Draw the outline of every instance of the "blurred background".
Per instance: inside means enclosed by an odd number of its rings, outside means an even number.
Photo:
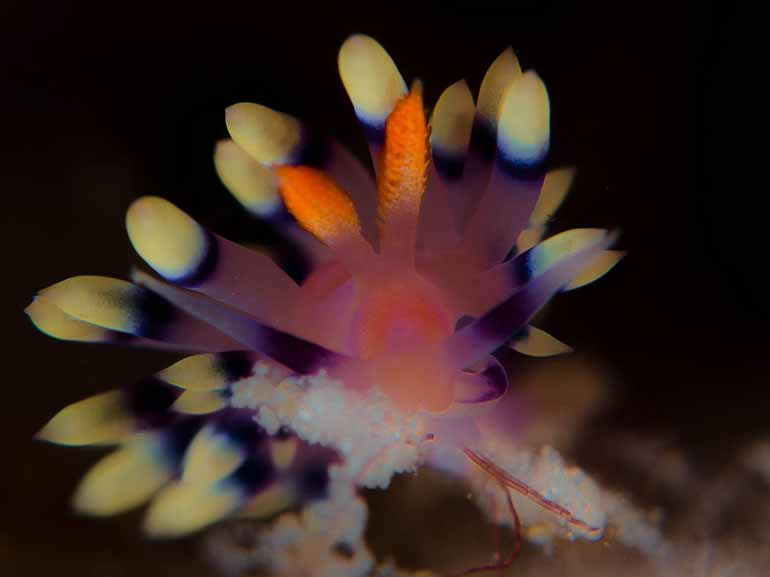
[[[575,459],[603,480],[623,486],[617,469],[608,464],[600,441],[618,433],[663,435],[705,473],[730,469],[741,446],[770,432],[770,359],[766,348],[770,334],[770,305],[765,298],[766,220],[757,188],[743,183],[757,169],[746,161],[747,133],[752,121],[744,78],[736,68],[746,55],[733,4],[712,2],[474,2],[347,3],[207,3],[5,2],[0,4],[0,53],[2,57],[2,233],[6,259],[2,314],[6,366],[0,388],[0,574],[11,576],[70,575],[210,575],[195,538],[164,545],[142,539],[136,514],[103,521],[73,516],[67,503],[78,478],[96,458],[97,451],[66,449],[33,442],[32,435],[62,406],[88,395],[127,383],[169,364],[173,357],[154,352],[56,342],[36,332],[22,312],[36,291],[73,274],[125,277],[135,259],[124,231],[123,215],[132,198],[145,194],[164,195],[210,228],[233,240],[276,245],[282,263],[300,276],[303,264],[267,225],[249,218],[219,183],[211,163],[214,143],[226,136],[223,108],[238,101],[255,101],[295,115],[340,139],[365,159],[366,146],[336,72],[336,52],[351,32],[370,33],[386,47],[407,79],[423,78],[428,105],[451,83],[465,76],[475,92],[489,63],[510,44],[525,68],[535,68],[549,86],[552,110],[552,165],[577,165],[577,180],[555,226],[617,226],[623,231],[619,246],[630,255],[599,284],[557,298],[543,327],[601,364],[613,391],[614,403],[591,422],[575,449]],[[393,527],[396,502],[374,495],[372,534],[378,552]],[[404,565],[417,567],[431,559],[419,540],[400,538],[392,551]],[[642,503],[654,503],[655,496],[638,487],[634,494]]]

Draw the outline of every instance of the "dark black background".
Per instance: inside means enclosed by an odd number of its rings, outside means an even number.
[[[751,77],[740,69],[751,51],[730,3],[638,2],[478,2],[262,3],[24,2],[0,6],[2,206],[4,368],[0,388],[0,572],[4,575],[124,575],[207,574],[197,561],[194,541],[159,546],[140,539],[136,515],[106,522],[77,518],[68,509],[66,500],[94,453],[35,444],[29,438],[61,406],[95,392],[119,386],[167,364],[170,357],[156,353],[55,342],[37,333],[21,312],[36,290],[78,273],[124,277],[135,259],[123,229],[123,213],[131,200],[141,194],[162,194],[226,237],[246,241],[270,240],[269,230],[244,215],[216,179],[211,160],[214,142],[226,135],[223,108],[240,100],[256,101],[294,114],[350,145],[363,158],[367,151],[336,72],[336,49],[352,31],[372,34],[390,51],[406,79],[423,78],[429,104],[450,83],[465,76],[475,91],[489,63],[510,43],[526,68],[536,68],[551,91],[554,164],[578,165],[576,187],[559,216],[557,226],[619,226],[628,258],[600,284],[560,297],[545,327],[576,347],[602,358],[614,373],[619,402],[604,421],[642,430],[668,430],[707,466],[727,464],[736,447],[770,429],[769,361],[766,350],[770,328],[765,279],[764,165],[747,162],[756,111],[749,103]]]

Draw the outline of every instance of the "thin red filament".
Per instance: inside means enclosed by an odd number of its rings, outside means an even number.
[[[500,577],[503,577],[503,571],[512,565],[520,553],[522,541],[521,534],[521,522],[511,497],[510,490],[515,491],[531,500],[547,510],[557,515],[571,525],[577,527],[593,536],[597,535],[602,529],[592,527],[585,522],[575,517],[570,511],[558,504],[548,499],[522,481],[514,478],[495,464],[470,449],[462,449],[470,461],[492,477],[498,482],[506,497],[508,508],[514,520],[514,532],[515,542],[513,551],[505,560],[468,569],[450,577],[463,577],[473,574],[488,571],[500,571]],[[496,531],[496,555],[497,559],[501,557],[499,527]]]
[[[517,558],[521,550],[521,525],[519,517],[507,488],[501,484],[501,488],[505,493],[509,510],[514,520],[514,548],[510,555],[505,559],[496,563],[482,565],[470,568],[451,577],[464,577],[468,575],[488,571],[501,571],[500,577],[503,577],[503,571],[512,565]],[[500,534],[499,527],[496,527],[496,556],[499,560],[501,556],[500,544]]]
[[[487,459],[481,456],[470,449],[464,448],[464,454],[476,465],[499,482],[504,487],[511,489],[528,498],[545,509],[557,515],[570,525],[588,533],[592,536],[596,536],[601,532],[600,528],[592,527],[585,522],[577,518],[568,510],[557,503],[548,499],[522,481],[516,479]]]

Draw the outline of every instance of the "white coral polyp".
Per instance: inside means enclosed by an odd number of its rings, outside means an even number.
[[[418,413],[403,413],[386,396],[374,389],[364,392],[346,388],[343,383],[328,377],[323,370],[314,375],[285,378],[276,384],[275,371],[259,362],[254,375],[235,384],[230,402],[233,407],[254,409],[257,422],[269,432],[274,433],[282,426],[289,427],[298,437],[311,444],[321,444],[337,450],[344,459],[336,474],[348,479],[358,486],[368,488],[387,488],[394,474],[416,471],[432,443],[425,435],[425,419]]]

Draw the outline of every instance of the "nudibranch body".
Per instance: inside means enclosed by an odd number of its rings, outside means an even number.
[[[235,104],[225,112],[230,139],[217,144],[214,161],[222,181],[247,210],[259,218],[277,219],[310,256],[315,270],[298,285],[268,255],[248,250],[208,230],[163,198],[141,197],[127,210],[126,225],[132,246],[160,278],[136,271],[131,282],[92,276],[72,277],[40,292],[26,311],[40,330],[58,339],[115,343],[196,352],[140,383],[75,403],[58,413],[38,436],[65,445],[114,444],[119,447],[89,471],[75,495],[77,509],[96,516],[117,513],[150,501],[145,530],[156,536],[182,535],[234,514],[264,517],[341,493],[355,501],[355,487],[386,487],[392,475],[428,462],[454,469],[478,467],[505,485],[506,476],[485,457],[479,425],[486,409],[506,394],[509,385],[505,370],[491,353],[505,345],[536,357],[557,354],[569,348],[528,322],[556,294],[588,283],[606,273],[622,255],[609,249],[614,235],[602,229],[572,229],[543,240],[548,220],[566,194],[573,174],[567,168],[545,173],[549,141],[549,104],[544,82],[533,72],[523,72],[510,49],[490,66],[476,102],[464,80],[449,87],[439,98],[428,121],[418,80],[409,89],[386,51],[370,37],[349,37],[339,52],[339,72],[369,143],[376,178],[339,143],[320,137],[291,116],[251,103]],[[604,520],[579,518],[532,489],[528,496],[575,530],[595,535]]]

